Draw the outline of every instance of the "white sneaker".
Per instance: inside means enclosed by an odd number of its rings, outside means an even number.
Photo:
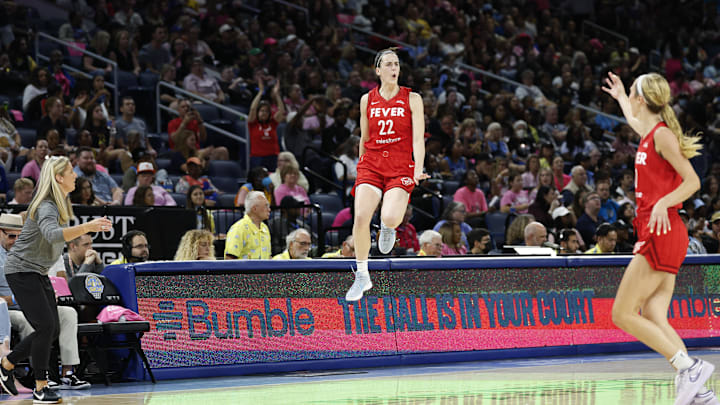
[[[679,372],[675,378],[676,392],[676,396],[675,405],[687,405],[691,404],[695,396],[712,374],[714,370],[714,365],[696,358],[694,364],[690,367]]]
[[[710,390],[703,394],[696,394],[696,395],[690,405],[720,405],[720,403],[712,390]]]
[[[393,248],[395,244],[396,240],[396,230],[392,228],[387,227],[383,224],[381,224],[381,229],[377,237],[378,243],[378,247],[379,251],[383,254],[388,254]]]
[[[347,301],[357,301],[361,299],[365,291],[370,290],[373,286],[368,272],[362,271],[364,272],[356,271],[355,274],[355,281],[347,292],[345,299]]]

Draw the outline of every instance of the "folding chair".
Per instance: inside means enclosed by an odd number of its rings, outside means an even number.
[[[156,382],[148,360],[141,346],[141,339],[144,333],[150,331],[150,324],[146,321],[133,321],[100,323],[95,322],[78,323],[79,348],[81,353],[81,362],[76,373],[81,377],[90,362],[94,361],[98,367],[107,385],[112,384],[108,375],[108,365],[106,353],[108,350],[123,349],[129,349],[139,355],[152,382]],[[78,313],[81,320],[85,320],[92,316],[93,321],[104,305],[121,305],[121,298],[117,289],[110,280],[101,275],[93,274],[80,274],[73,277],[70,281],[69,286],[75,300],[75,304],[79,306]],[[125,370],[130,360],[130,356],[123,361],[121,372]]]

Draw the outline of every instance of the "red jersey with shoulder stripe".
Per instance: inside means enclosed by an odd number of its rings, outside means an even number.
[[[368,92],[367,109],[367,114],[369,130],[369,140],[364,144],[366,152],[388,152],[389,156],[397,157],[406,156],[408,160],[412,160],[412,152],[413,148],[412,139],[413,135],[412,116],[409,97],[411,89],[401,86],[397,94],[389,100],[384,99],[379,92],[379,86]]]
[[[660,122],[644,137],[641,140],[636,153],[635,162],[635,189],[638,215],[643,214],[649,215],[657,201],[677,188],[682,182],[682,178],[668,161],[659,155],[656,150],[654,140],[654,136],[658,128],[666,127],[665,122]],[[676,210],[681,208],[682,204],[678,204],[671,208]]]

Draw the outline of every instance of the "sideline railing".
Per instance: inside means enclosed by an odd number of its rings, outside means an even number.
[[[244,122],[245,138],[224,129],[206,121],[204,123],[205,127],[225,136],[244,144],[245,148],[245,169],[248,174],[250,170],[250,153],[248,120],[248,116],[238,111],[195,94],[184,89],[164,81],[159,81],[156,86],[156,125],[157,133],[162,133],[162,127],[161,110],[171,114],[178,115],[177,111],[166,106],[160,102],[160,91],[161,87],[167,88],[173,90],[176,94],[180,94],[188,98],[200,101],[204,104],[210,105],[231,115],[238,117],[238,119]]]
[[[523,87],[529,90],[529,87],[521,83],[496,74],[464,63],[458,63],[457,65],[463,69],[469,70],[479,74],[485,76],[498,80],[516,87]],[[594,114],[603,116],[625,124],[627,123],[624,117],[606,113],[602,111],[592,107],[578,103],[572,105],[575,107],[590,112]]]
[[[326,250],[328,233],[331,231],[330,224],[323,223],[322,207],[314,203],[300,205],[296,208],[306,213],[298,216],[290,225],[290,231],[299,226],[307,228],[311,235],[311,238],[315,247],[315,256],[320,257]],[[245,212],[244,207],[207,207],[206,209],[211,212],[215,223],[215,229],[217,236],[226,234],[229,229],[234,223],[243,218]],[[279,222],[287,220],[283,213],[289,209],[279,206],[279,202],[275,202],[275,205],[271,206],[271,212],[266,224],[273,230],[275,226],[272,224],[277,221]],[[223,247],[225,242],[224,237],[215,241],[220,243]],[[223,257],[222,252],[216,252],[216,257]],[[285,234],[280,243],[285,246]],[[335,243],[330,245],[334,247]],[[272,252],[276,254],[280,252]]]
[[[362,33],[366,35],[379,38],[391,43],[402,46],[402,47],[407,48],[416,49],[416,47],[408,43],[394,39],[390,37],[377,33],[373,31],[362,29],[357,26],[349,24],[341,24],[345,27],[349,28],[354,31]]]
[[[608,35],[624,40],[626,49],[629,48],[629,39],[627,36],[623,35],[618,32],[611,30],[588,20],[583,20],[581,31],[582,35],[585,36],[585,27],[587,26],[597,31],[600,31]]]
[[[310,27],[310,23],[309,10],[305,7],[300,6],[283,0],[272,0],[273,2],[281,4],[291,8],[293,8],[302,12],[306,15],[305,16],[307,27]]]
[[[112,73],[113,83],[105,83],[105,85],[113,90],[113,100],[114,114],[117,118],[119,115],[119,107],[118,70],[117,63],[109,59],[95,53],[86,50],[72,43],[60,39],[42,32],[37,32],[35,39],[35,52],[38,60],[49,61],[49,55],[44,55],[40,53],[40,40],[43,39],[71,48],[81,53],[85,56],[89,56],[108,64],[113,67]],[[82,75],[86,78],[91,78],[92,76],[88,73],[67,64],[63,64],[62,67],[68,70]]]
[[[302,156],[302,160],[305,172],[315,179],[335,190],[338,194],[342,196],[343,205],[347,207],[348,203],[346,189],[349,184],[347,180],[346,181],[348,171],[347,166],[344,162],[337,157],[327,153],[313,146],[307,146],[303,149]],[[334,173],[334,163],[340,163],[343,168],[343,173],[342,178],[337,178],[337,183],[333,179],[329,179],[307,166],[308,156],[308,151],[311,151],[325,158],[333,161],[333,165],[331,167],[332,173]]]

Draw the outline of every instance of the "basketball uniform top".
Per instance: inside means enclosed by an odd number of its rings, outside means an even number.
[[[645,214],[649,215],[657,201],[677,188],[682,182],[682,178],[676,171],[669,162],[660,156],[655,149],[654,136],[657,129],[661,127],[666,127],[665,122],[659,122],[646,136],[641,139],[636,155],[635,162],[635,187],[638,215]],[[677,210],[682,207],[681,203],[669,208]]]
[[[413,145],[412,140],[413,134],[412,129],[412,116],[409,97],[411,89],[401,86],[397,94],[389,100],[384,99],[379,92],[379,87],[374,88],[368,93],[367,108],[366,114],[368,118],[369,138],[365,145],[366,151],[379,152],[384,157],[390,157],[405,160],[412,160]]]

